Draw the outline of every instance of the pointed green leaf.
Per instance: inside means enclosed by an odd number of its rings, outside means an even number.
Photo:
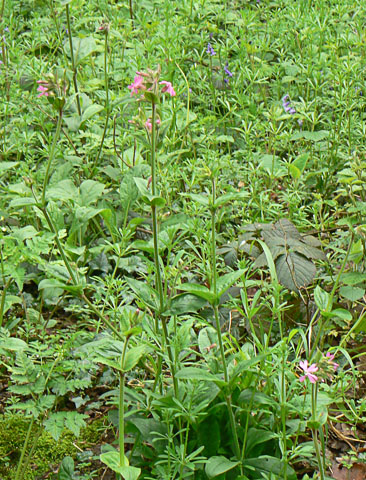
[[[133,291],[137,297],[142,300],[145,304],[151,308],[156,309],[159,303],[157,291],[153,288],[149,286],[146,282],[139,281],[131,277],[127,277],[126,282]]]
[[[205,286],[197,284],[186,283],[181,285],[180,284],[179,289],[185,291],[202,298],[210,302],[210,303],[214,302],[217,298],[217,296]]]
[[[209,479],[213,478],[222,474],[234,468],[239,465],[238,461],[235,462],[231,461],[225,457],[221,456],[214,456],[209,458],[207,462],[205,467],[205,471]]]
[[[330,303],[331,298],[329,293],[324,290],[319,286],[317,286],[314,291],[314,300],[316,305],[319,309],[321,311],[328,311],[332,306]]]
[[[217,281],[217,296],[220,297],[238,280],[242,277],[245,272],[245,270],[239,270],[237,271],[228,273],[223,276],[219,277]]]
[[[128,350],[124,360],[123,371],[126,372],[132,370],[137,364],[141,358],[147,352],[147,348],[144,344],[139,346],[133,347]]]

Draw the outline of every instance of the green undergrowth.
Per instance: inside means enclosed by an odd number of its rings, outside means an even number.
[[[102,434],[102,429],[103,419],[98,419],[82,430],[78,440],[72,432],[66,430],[59,440],[55,441],[49,433],[43,430],[41,431],[35,448],[24,477],[25,480],[33,480],[43,478],[46,473],[53,471],[57,471],[58,466],[64,457],[69,456],[76,459],[78,454],[83,450],[87,449],[100,442]],[[14,480],[17,465],[26,436],[30,421],[22,416],[18,415],[10,416],[1,416],[0,417],[0,476],[1,480]],[[32,445],[36,435],[38,435],[38,427],[34,427],[29,440]]]

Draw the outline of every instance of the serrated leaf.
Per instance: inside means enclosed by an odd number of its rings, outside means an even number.
[[[63,412],[65,413],[65,427],[69,430],[77,437],[79,437],[81,429],[85,428],[86,424],[85,420],[89,418],[88,415],[79,413],[80,412],[72,411]]]
[[[275,263],[278,279],[281,284],[293,291],[298,291],[298,288],[305,287],[311,283],[316,274],[316,269],[313,263],[295,252],[290,252],[286,255],[281,255]]]
[[[62,434],[64,430],[64,425],[65,417],[64,412],[54,412],[50,414],[50,416],[44,421],[43,425],[44,425],[46,431],[52,436],[55,441],[58,441]]]
[[[239,465],[238,461],[234,462],[222,456],[213,456],[207,460],[205,467],[205,472],[210,479],[220,475],[234,468]]]

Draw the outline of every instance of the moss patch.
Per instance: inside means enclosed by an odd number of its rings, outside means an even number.
[[[76,440],[79,445],[81,440],[84,448],[99,443],[102,433],[101,434],[102,419],[85,427],[78,440],[70,431],[65,431],[60,439],[56,442],[49,433],[43,430],[39,433],[39,427],[35,425],[32,430],[23,466],[31,449],[37,434],[38,440],[29,462],[24,476],[24,480],[34,480],[41,477],[48,472],[55,471],[62,460],[66,456],[76,457],[78,450],[73,444]],[[0,480],[14,480],[18,462],[28,429],[30,421],[19,415],[13,416],[0,416]]]

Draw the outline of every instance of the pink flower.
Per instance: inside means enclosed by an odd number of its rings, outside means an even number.
[[[171,83],[172,82],[164,81],[160,81],[162,82],[158,82],[162,85],[164,85],[162,89],[162,93],[166,93],[165,92],[169,93],[172,97],[175,96],[176,96],[176,92],[175,92],[173,87]]]
[[[305,380],[307,376],[309,380],[310,380],[310,382],[314,384],[318,380],[317,376],[312,374],[318,371],[318,367],[315,363],[309,366],[308,367],[308,362],[309,361],[305,360],[304,361],[300,361],[299,366],[301,367],[305,374],[299,378],[300,382],[306,381]]]
[[[145,121],[145,126],[147,130],[151,133],[152,131],[152,127],[151,118],[148,118],[146,122]],[[156,124],[158,127],[161,123],[161,122],[159,118],[157,119],[156,120]]]
[[[130,85],[128,87],[131,91],[131,95],[139,93],[139,90],[143,90],[146,89],[146,88],[143,82],[144,82],[144,78],[140,75],[136,75],[134,78],[134,82]]]
[[[46,87],[42,85],[38,85],[40,86],[37,89],[37,91],[42,92],[36,96],[38,97],[45,96],[47,97],[51,94],[50,93]],[[38,81],[37,83],[39,83]]]
[[[340,365],[335,362],[333,362],[333,360],[335,357],[335,355],[330,353],[329,351],[326,355],[327,360],[328,358],[328,363],[333,366],[334,370],[338,370],[337,369],[339,366]]]

